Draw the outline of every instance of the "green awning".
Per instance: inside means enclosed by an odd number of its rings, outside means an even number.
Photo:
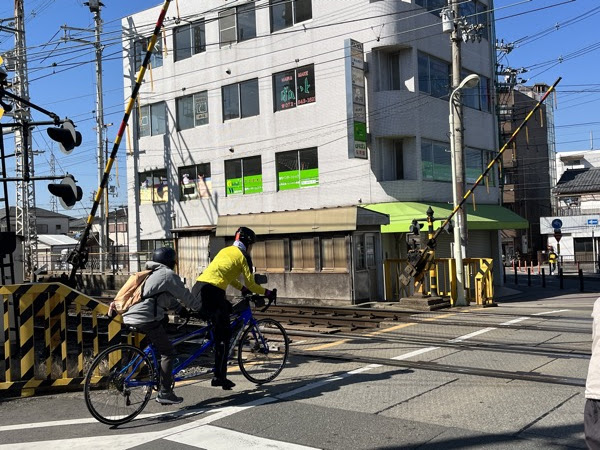
[[[413,219],[425,219],[427,209],[431,206],[434,212],[434,218],[442,219],[449,216],[453,209],[450,204],[442,203],[397,202],[366,205],[365,208],[389,215],[390,221],[389,225],[381,225],[381,233],[404,233],[409,231],[409,227]],[[472,204],[467,204],[467,229],[472,230],[528,229],[529,225],[528,221],[510,210],[501,206],[485,204],[477,205],[475,211]]]

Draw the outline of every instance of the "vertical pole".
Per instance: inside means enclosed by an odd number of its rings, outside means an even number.
[[[103,95],[102,72],[102,52],[101,37],[102,23],[100,15],[100,5],[94,10],[95,32],[96,75],[96,114],[97,142],[98,176],[98,185],[101,186],[104,170],[104,142],[103,135],[104,131],[103,112]],[[103,273],[105,268],[105,257],[107,249],[107,237],[105,228],[107,208],[104,201],[100,201],[100,211],[98,219],[99,225],[99,267],[100,273]],[[97,194],[101,194],[99,190]]]
[[[542,287],[546,287],[545,272],[545,270],[542,266],[541,270],[542,280]]]
[[[438,295],[437,282],[437,278],[436,274],[437,268],[435,262],[435,250],[431,249],[433,262],[430,267],[430,295],[437,297]],[[433,239],[434,233],[434,211],[430,206],[427,211],[428,235],[428,239]]]
[[[29,178],[33,173],[34,169],[33,160],[33,153],[30,148],[29,127],[23,124],[30,120],[30,111],[27,105],[17,102],[15,106],[14,115],[15,121],[20,124],[15,133],[16,175],[24,180],[18,181],[16,187],[16,234],[23,237],[23,280],[29,280],[33,279],[33,255],[37,255],[37,238],[35,204],[35,184]],[[26,48],[24,0],[14,0],[15,28],[15,79],[13,83],[14,94],[29,102],[29,91]]]
[[[579,276],[580,292],[583,292],[584,290],[584,285],[583,270],[581,269],[579,269],[578,274]]]
[[[531,286],[531,271],[530,267],[527,267],[528,286]]]
[[[518,274],[516,264],[514,267],[514,279],[515,285],[518,285]]]
[[[465,175],[463,153],[463,125],[462,121],[463,111],[462,103],[459,100],[456,104],[456,114],[453,114],[454,118],[454,124],[452,132],[454,145],[456,180],[457,198],[464,198],[465,190]],[[452,90],[456,89],[460,84],[462,67],[461,58],[461,37],[457,20],[460,16],[459,6],[460,0],[451,0],[451,5],[455,21],[451,37],[452,86]],[[467,257],[467,226],[465,208],[460,208],[457,213],[457,224],[460,235],[462,253],[463,257]]]
[[[559,286],[561,290],[564,288],[563,279],[563,271],[562,267],[559,267],[558,271],[559,273]]]

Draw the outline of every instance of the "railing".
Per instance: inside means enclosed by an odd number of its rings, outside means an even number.
[[[489,258],[464,258],[463,267],[465,294],[467,302],[483,306],[493,302],[493,260]],[[407,259],[386,259],[384,263],[385,301],[398,301],[402,298],[417,295],[431,296],[436,294],[431,287],[431,271],[427,271],[424,277],[421,292],[415,292],[414,281],[405,286],[400,281],[400,276],[403,272],[407,263]],[[434,266],[438,296],[450,298],[451,305],[455,306],[457,289],[456,284],[456,267],[454,258],[440,258],[434,260]]]
[[[81,389],[84,377],[92,358],[105,346],[116,344],[125,340],[138,342],[140,336],[131,334],[122,335],[122,320],[120,315],[113,319],[99,320],[100,316],[106,315],[109,307],[58,282],[0,286],[3,318],[1,340],[3,357],[0,366],[0,397],[31,396],[37,391],[54,391],[60,389]]]

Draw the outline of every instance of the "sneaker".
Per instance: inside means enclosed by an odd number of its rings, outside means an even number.
[[[165,405],[174,404],[178,404],[182,402],[184,398],[176,396],[174,392],[170,391],[171,392],[159,392],[159,393],[156,398],[156,401],[161,404]]]
[[[226,378],[221,379],[219,378],[214,377],[211,382],[211,386],[216,387],[221,386],[223,390],[231,390],[235,385],[235,383],[230,380]]]

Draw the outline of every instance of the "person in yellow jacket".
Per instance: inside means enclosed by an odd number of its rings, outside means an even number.
[[[225,390],[229,390],[236,385],[227,378],[227,358],[231,336],[230,323],[230,316],[232,312],[232,304],[226,299],[226,289],[230,285],[239,290],[245,295],[251,292],[265,296],[270,299],[274,298],[274,293],[255,283],[252,273],[252,262],[249,254],[252,245],[256,240],[256,235],[252,230],[246,227],[241,227],[236,231],[234,244],[222,249],[198,278],[191,293],[202,300],[201,314],[212,321],[215,328],[215,363],[214,376],[211,382],[211,386],[220,386]],[[242,284],[238,278],[242,274],[246,283]]]

